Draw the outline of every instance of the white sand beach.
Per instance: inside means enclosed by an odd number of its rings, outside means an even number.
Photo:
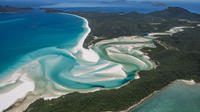
[[[16,79],[21,83],[16,85],[14,85],[16,86],[12,88],[8,90],[7,89],[5,93],[0,93],[0,98],[1,102],[2,102],[4,103],[0,103],[0,111],[2,111],[6,109],[16,102],[18,100],[23,98],[30,92],[34,91],[34,82],[29,78],[28,78],[27,74],[24,74],[20,75],[20,77],[17,77],[20,79]],[[17,76],[16,77],[19,76],[20,72],[15,72],[13,76]],[[16,80],[14,77],[13,81],[17,81]]]

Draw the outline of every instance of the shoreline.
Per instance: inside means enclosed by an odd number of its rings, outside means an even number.
[[[0,105],[0,111],[5,111],[14,105],[19,101],[21,100],[19,99],[23,99],[28,95],[34,91],[35,87],[34,82],[26,75],[28,74],[21,74],[23,75],[17,78],[20,78],[15,81],[19,81],[19,84],[15,85],[12,87],[8,89],[6,89],[6,91],[4,93],[0,94],[0,99],[3,100],[4,103]],[[14,73],[14,77],[15,76],[19,74],[21,73]]]
[[[161,92],[167,88],[173,85],[178,82],[182,82],[189,85],[195,85],[199,83],[197,83],[193,80],[192,79],[190,80],[178,79],[174,81],[173,81],[164,87],[159,90],[154,91],[154,92],[142,99],[137,103],[133,105],[127,109],[122,111],[123,112],[129,112],[137,107],[144,102],[150,98],[154,95]]]
[[[90,29],[88,20],[85,18],[74,14],[66,13],[59,13],[57,14],[62,14],[69,15],[77,17],[81,19],[83,19],[84,23],[84,29],[85,27],[87,31],[80,35],[78,42],[78,44],[76,46],[72,48],[70,52],[72,52],[72,56],[77,59],[77,58],[82,60],[79,61],[81,61],[94,63],[96,62],[100,59],[99,58],[98,54],[94,51],[92,50],[94,49],[87,49],[83,48],[83,44],[85,40],[91,31],[91,29]],[[108,89],[104,88],[105,89],[99,88],[95,88],[91,90],[86,90],[82,92],[77,92],[80,93],[86,93],[99,91],[103,90],[107,90],[118,89],[125,86],[129,84],[131,82],[128,82],[118,87],[114,88],[106,88]],[[64,95],[70,94],[69,93],[65,93],[67,94],[63,94],[55,97],[38,97],[43,99],[46,100],[50,100],[55,99]],[[12,106],[13,106],[18,103],[18,101],[17,99],[15,103],[14,103],[6,109],[4,110],[6,111],[10,111],[12,110]],[[77,57],[73,55],[77,53],[80,53],[81,54],[80,57]],[[29,93],[23,97],[22,98],[22,99],[27,97],[30,93]],[[17,107],[16,107],[13,109],[18,110]],[[89,58],[87,57],[92,57],[92,60],[91,58],[87,59]],[[139,74],[138,76],[135,77],[138,78],[139,78]],[[30,104],[26,106],[27,108]],[[145,40],[140,40],[143,41]],[[96,58],[93,58],[94,57]]]
[[[170,80],[173,82],[170,82],[170,81],[165,84],[160,88],[156,91],[152,91],[148,93],[151,94],[146,97],[145,95],[144,97],[146,98],[146,99],[142,99],[144,103],[144,101],[149,98],[147,98],[148,96],[150,98],[152,96],[156,93],[157,93],[170,86],[176,82],[173,81],[175,80],[176,81],[181,81],[179,80],[174,79],[174,80]],[[173,34],[174,33],[184,31],[182,30],[178,30],[182,28],[180,27],[176,28],[178,29],[169,30],[168,33],[166,30],[167,33],[166,34],[168,35],[172,33]],[[152,36],[159,36],[159,34],[152,34]],[[193,84],[187,81],[184,82],[188,83]],[[142,103],[141,101],[140,105]],[[132,107],[131,105],[130,109]],[[128,82],[127,84],[129,84]],[[140,98],[139,100],[141,100]]]
[[[94,63],[98,61],[99,59],[99,57],[97,53],[91,49],[87,49],[83,48],[83,44],[85,40],[91,31],[88,20],[85,18],[74,14],[66,13],[59,13],[57,14],[62,14],[69,15],[77,17],[81,19],[83,19],[84,22],[83,27],[86,28],[87,31],[80,34],[78,38],[79,38],[77,45],[71,49],[69,49],[70,52],[75,59],[79,58],[79,60],[85,62]],[[0,112],[3,111],[7,111],[5,112],[15,110],[19,111],[23,111],[27,109],[27,107],[31,104],[31,103],[25,106],[26,108],[24,109],[20,108],[20,106],[18,107],[14,106],[17,104],[21,103],[21,100],[19,99],[27,99],[27,98],[30,94],[31,96],[33,91],[26,92],[26,94],[22,96],[18,99],[15,98],[16,100],[6,108],[2,110],[0,110]],[[64,95],[70,94],[71,92],[63,94],[53,97],[35,97],[38,98],[33,100],[38,100],[40,98],[44,99],[45,100],[51,100],[55,99]],[[85,93],[94,92],[102,90],[102,88],[95,88],[91,89],[85,90],[81,92],[78,91],[77,93]],[[81,54],[80,57],[77,57],[73,55],[77,53],[79,53]],[[113,89],[117,89],[121,87],[127,85],[125,84],[121,86],[116,88],[111,88]],[[104,88],[104,90],[110,90],[108,87],[108,89]],[[93,57],[91,58],[87,59],[89,58],[87,57]],[[24,108],[23,102],[22,105]],[[24,81],[22,84],[25,83]],[[20,84],[19,86],[21,86]],[[5,94],[7,94],[6,92]],[[30,99],[32,100],[34,99]],[[93,58],[94,57],[96,58]]]
[[[80,56],[78,57],[80,60],[81,61],[85,61],[91,63],[93,63],[98,62],[99,58],[100,58],[96,52],[94,50],[90,49],[85,49],[83,46],[84,42],[90,33],[91,32],[91,28],[89,27],[89,23],[87,19],[83,17],[73,14],[67,13],[61,12],[63,13],[59,13],[57,14],[62,14],[69,15],[77,17],[81,19],[83,19],[84,23],[84,27],[88,30],[85,32],[84,33],[84,34],[80,36],[80,40],[79,40],[77,45],[73,48],[72,48],[71,52],[72,50],[72,54],[80,53]],[[76,59],[78,58],[76,57],[75,57]]]
[[[99,57],[97,57],[98,55],[97,56],[93,54],[96,52],[91,49],[86,49],[82,47],[84,46],[82,46],[85,40],[91,31],[91,29],[90,29],[88,21],[83,17],[77,15],[66,13],[60,13],[62,14],[66,14],[75,16],[80,18],[84,20],[85,22],[84,27],[87,28],[87,31],[85,32],[84,33],[81,37],[80,35],[80,40],[79,40],[77,45],[72,49],[72,52],[76,54],[77,53],[78,53],[80,49],[81,54],[80,52],[81,56],[80,54],[80,59],[82,59],[82,61],[90,62],[94,63],[93,62],[99,61],[98,60]],[[142,98],[142,102],[136,105],[134,108],[143,102],[147,99],[154,95],[156,93],[157,93],[170,86],[173,84],[174,84],[173,81],[171,85],[171,83],[160,90],[156,91],[155,91],[148,96],[143,99]],[[123,85],[117,88],[111,88],[113,89],[117,89],[123,86],[125,85]],[[89,91],[85,93],[92,92],[96,92],[94,91]],[[86,59],[89,58],[92,57],[92,59],[90,60]],[[100,88],[101,89],[96,88],[99,89],[95,91],[99,91],[102,89]],[[86,54],[88,55],[83,55]],[[127,84],[129,84],[128,82]],[[108,90],[110,90],[109,88]],[[63,96],[62,94],[61,96]],[[96,58],[93,58],[94,57]]]
[[[30,93],[31,95],[34,90],[32,89],[35,89],[35,84],[33,84],[34,82],[25,75],[22,75],[22,77],[19,77],[17,74],[17,78],[19,78],[20,79],[16,79],[15,74],[14,76],[10,75],[12,76],[8,76],[12,78],[11,79],[7,79],[9,82],[6,83],[13,83],[16,81],[13,82],[13,80],[14,80],[18,81],[17,80],[21,81],[22,80],[21,84],[16,85],[17,88],[12,89],[14,88],[9,89],[5,90],[8,92],[3,93],[0,97],[3,97],[8,98],[4,96],[6,95],[10,95],[9,92],[16,91],[21,91],[19,90],[24,91],[20,93],[21,96],[18,95],[18,97],[14,98],[12,102],[13,103],[9,103],[5,105],[5,103],[4,102],[4,106],[0,107],[1,108],[3,109],[0,109],[0,112],[7,111],[11,111],[13,106],[15,107],[14,105],[19,103],[20,102],[22,101],[19,99],[25,99]],[[60,14],[65,14],[75,16],[79,18],[83,19],[84,23],[83,24],[87,31],[82,33],[78,38],[81,40],[78,40],[78,42],[76,46],[72,49],[73,54],[74,53],[78,52],[78,50],[84,50],[82,47],[84,41],[87,37],[88,35],[91,31],[90,27],[89,29],[89,24],[87,20],[87,19],[84,18],[80,16],[66,13],[62,13]],[[53,97],[45,97],[42,99],[49,100],[54,99],[64,95],[66,94],[64,94],[59,96]],[[82,60],[89,61],[94,61],[92,60],[87,60],[84,58],[88,56],[83,56],[85,57],[79,57],[84,59]],[[29,87],[24,87],[28,84],[32,84],[31,89],[29,85]],[[92,92],[100,90],[98,89],[94,89],[96,90],[92,90]],[[82,52],[90,52],[92,51],[88,51],[86,50]],[[17,108],[19,107],[16,107],[15,110],[19,110]],[[21,90],[22,88],[27,88],[22,90]],[[27,105],[27,106],[28,107],[30,104]],[[84,54],[86,53],[81,53]],[[91,91],[86,91],[89,92]],[[70,93],[65,93],[68,94]],[[41,98],[40,96],[39,98]],[[20,111],[22,111],[21,109]],[[9,81],[10,80],[12,81]]]

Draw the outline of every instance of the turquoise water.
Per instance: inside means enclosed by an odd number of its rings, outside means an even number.
[[[6,71],[4,70],[10,69],[9,67],[15,63],[16,63],[16,60],[20,58],[26,54],[39,49],[52,46],[57,46],[55,47],[63,46],[72,47],[77,43],[78,39],[77,37],[82,33],[83,33],[85,29],[83,27],[83,20],[73,16],[69,16],[58,14],[51,14],[40,12],[33,12],[32,13],[28,13],[6,14],[0,14],[0,35],[1,33],[0,40],[0,52],[1,50],[0,60],[1,64],[0,65],[0,73]],[[3,77],[1,73],[0,77]]]
[[[5,103],[0,102],[0,111],[1,111],[9,107],[19,99],[25,97],[29,92],[33,92],[33,96],[27,96],[27,100],[30,97],[34,100],[42,97],[47,98],[56,97],[73,92],[88,92],[103,89],[110,89],[119,87],[125,84],[134,78],[134,73],[139,70],[150,70],[155,65],[140,50],[141,48],[148,47],[154,47],[152,39],[144,37],[129,37],[126,39],[120,38],[101,43],[88,49],[84,49],[82,46],[85,38],[88,34],[90,30],[88,27],[87,21],[80,17],[64,14],[47,13],[40,11],[34,11],[28,13],[0,14],[0,89],[0,101],[8,101]],[[27,103],[30,101],[24,101],[22,105]],[[8,96],[11,100],[6,100]]]
[[[173,85],[169,87],[161,92],[154,95],[143,103],[133,110],[130,112],[199,112],[200,110],[200,86],[198,85],[189,85],[182,82],[178,82]]]
[[[74,16],[70,15],[47,13],[39,11],[35,11],[28,13],[4,14],[0,14],[0,49],[1,53],[0,58],[0,79],[1,89],[9,87],[8,84],[13,86],[20,82],[20,77],[24,76],[25,73],[28,77],[34,81],[36,90],[43,91],[42,89],[46,88],[45,92],[52,91],[66,92],[79,91],[86,89],[101,88],[113,88],[118,87],[124,84],[130,80],[134,78],[134,74],[137,70],[144,69],[150,69],[153,65],[148,61],[136,53],[135,55],[131,54],[131,56],[134,56],[139,59],[127,62],[127,65],[123,63],[124,58],[117,60],[105,55],[107,47],[113,44],[101,45],[95,48],[100,58],[97,62],[90,62],[82,60],[82,55],[88,53],[84,53],[84,48],[78,48],[76,52],[73,51],[74,47],[78,45],[78,43],[82,37],[88,30],[85,25],[86,25],[85,21],[81,18]],[[146,43],[152,45],[152,39],[148,39]],[[141,48],[146,46],[136,47],[133,51],[139,50]],[[121,55],[124,51],[119,49]],[[137,44],[137,42],[129,43],[130,44]],[[88,57],[89,60],[95,57]],[[126,61],[130,57],[126,57]],[[108,46],[102,48],[101,46]],[[128,54],[126,50],[126,55]],[[145,62],[147,65],[146,67]]]

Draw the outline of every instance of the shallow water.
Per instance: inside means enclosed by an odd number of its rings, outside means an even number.
[[[199,112],[200,108],[200,86],[198,85],[189,85],[182,82],[178,82],[173,85],[162,91],[161,92],[154,95],[143,103],[131,111],[132,112]]]
[[[131,36],[124,40],[122,36],[117,42],[102,43],[93,47],[88,50],[82,47],[82,40],[86,37],[90,30],[86,21],[82,18],[71,15],[46,13],[44,12],[37,11],[35,12],[27,13],[5,14],[0,14],[0,53],[1,51],[0,60],[0,100],[2,101],[7,100],[4,98],[11,96],[10,102],[0,105],[0,109],[4,109],[26,94],[31,91],[37,96],[38,95],[42,97],[53,97],[76,91],[83,92],[98,90],[105,88],[109,89],[118,87],[123,85],[134,78],[134,73],[139,70],[146,70],[150,69],[155,65],[139,50],[144,47],[154,47],[151,37],[148,39],[144,37],[133,37],[137,40],[134,40]],[[18,95],[16,98],[14,94]]]
[[[122,70],[121,75],[120,74],[107,75],[110,73],[103,74],[99,72],[107,69],[118,68],[120,69],[121,65],[120,62],[112,61],[109,59],[104,60],[105,57],[101,51],[105,50],[105,47],[99,51],[99,55],[102,54],[100,60],[94,63],[80,61],[81,50],[77,53],[73,53],[71,49],[77,45],[81,37],[88,29],[84,27],[84,20],[80,18],[70,15],[56,14],[40,12],[35,12],[27,13],[5,14],[1,14],[0,27],[1,40],[0,43],[0,49],[1,53],[0,58],[1,63],[0,65],[1,79],[3,79],[10,75],[15,73],[16,71],[22,73],[27,73],[32,79],[40,77],[44,80],[51,80],[55,83],[63,86],[68,88],[79,89],[83,89],[96,87],[111,88],[119,86],[125,83],[129,80],[133,78],[133,73],[138,70],[143,68],[137,68],[138,64],[136,66],[132,63],[136,68],[132,69],[123,72]],[[82,75],[75,75],[78,73],[82,71]],[[88,72],[85,67],[92,70]],[[146,69],[151,68],[150,64]],[[136,48],[139,49],[145,46],[140,46],[142,47]],[[123,67],[127,66],[123,63]],[[146,61],[143,58],[142,61]],[[121,76],[127,74],[127,76]],[[98,67],[99,69],[95,68]]]

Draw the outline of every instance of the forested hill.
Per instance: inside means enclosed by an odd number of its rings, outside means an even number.
[[[150,15],[163,18],[168,19],[187,19],[198,20],[200,19],[200,15],[195,13],[193,13],[185,9],[177,7],[168,7],[167,9],[160,11],[149,13],[149,15]]]
[[[125,13],[112,13],[92,12],[84,12],[80,11],[74,12],[70,12],[79,15],[88,19],[90,27],[92,31],[86,40],[85,39],[84,47],[86,47],[91,44],[95,44],[94,38],[95,36],[99,37],[103,37],[107,39],[110,38],[116,38],[120,36],[142,35],[144,35],[151,32],[162,32],[167,30],[175,26],[184,26],[191,25],[191,23],[195,23],[199,21],[200,21],[200,14],[196,14],[188,11],[188,10],[182,8],[176,7],[169,7],[169,8],[159,11],[146,14],[139,13],[135,12]]]

